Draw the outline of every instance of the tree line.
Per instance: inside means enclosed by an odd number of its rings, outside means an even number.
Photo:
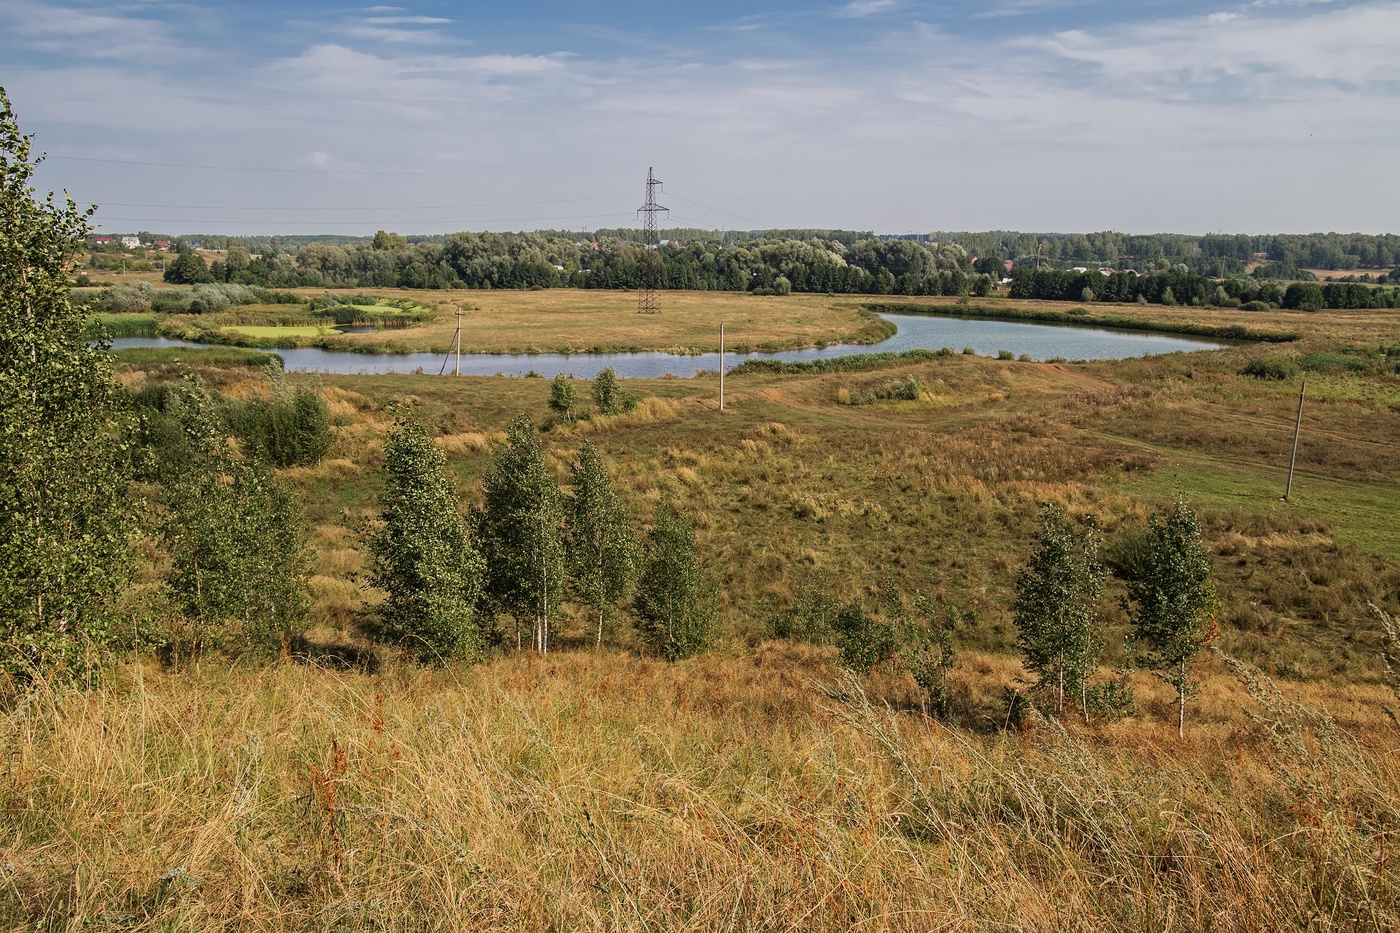
[[[1273,307],[1297,310],[1400,308],[1400,287],[1374,287],[1359,283],[1335,283],[1297,282],[1287,285],[1267,277],[1208,278],[1179,264],[1163,272],[1140,275],[1117,271],[1106,275],[1096,270],[1081,272],[1021,267],[1011,273],[1010,298],[1081,302],[1143,303],[1216,307],[1243,307],[1248,310],[1266,310]]]
[[[658,283],[665,289],[748,291],[761,294],[816,293],[986,296],[1013,265],[1013,294],[1050,300],[1089,300],[1216,304],[1217,288],[1224,288],[1223,300],[1281,302],[1269,296],[1268,280],[1315,278],[1299,265],[1318,258],[1292,249],[1267,249],[1256,253],[1251,238],[1128,237],[1120,235],[955,234],[936,242],[829,231],[786,231],[741,237],[732,232],[671,239],[651,256],[634,231],[611,230],[588,234],[553,231],[530,233],[466,233],[410,239],[384,231],[359,241],[305,242],[292,253],[270,237],[256,255],[239,239],[226,238],[227,253],[212,264],[197,252],[185,248],[166,264],[165,280],[174,284],[227,283],[267,287],[375,287],[500,289],[589,288],[626,289],[642,287],[652,258],[659,264]],[[1367,253],[1383,269],[1391,257],[1386,237]],[[1059,268],[1075,261],[1095,267],[1084,273]],[[1368,299],[1385,308],[1394,296],[1389,294]],[[1243,273],[1259,256],[1275,258]],[[1392,275],[1381,271],[1374,280],[1386,284]],[[1081,298],[1086,287],[1095,297]]]

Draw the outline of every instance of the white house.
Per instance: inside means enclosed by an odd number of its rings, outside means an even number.
[[[141,245],[138,237],[134,236],[123,236],[120,241],[124,247],[131,248],[137,248]]]

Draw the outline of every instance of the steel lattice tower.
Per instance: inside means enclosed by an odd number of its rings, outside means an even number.
[[[644,249],[642,257],[639,305],[638,312],[652,314],[660,312],[659,292],[662,282],[662,265],[659,251],[658,215],[670,210],[657,204],[656,196],[663,183],[655,179],[653,169],[649,168],[646,186],[646,202],[637,212],[644,224]]]

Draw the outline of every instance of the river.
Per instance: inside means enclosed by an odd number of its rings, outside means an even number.
[[[860,353],[970,347],[979,355],[992,356],[1002,349],[1040,361],[1055,358],[1070,360],[1111,359],[1222,348],[1225,343],[1197,338],[1068,324],[1051,324],[928,315],[881,314],[899,328],[896,334],[875,345],[836,345],[775,353],[725,354],[726,369],[749,359],[773,359],[790,362],[824,359]],[[657,352],[588,354],[462,354],[462,374],[522,376],[532,372],[549,378],[560,372],[589,380],[609,365],[624,378],[689,377],[699,371],[719,369],[719,353],[680,355]],[[371,354],[310,348],[272,350],[283,358],[286,370],[343,374],[438,373],[444,362],[443,354]],[[197,347],[205,345],[158,338],[122,338],[113,341],[113,347]],[[755,339],[731,333],[730,339]],[[446,370],[451,373],[454,361],[448,360]]]

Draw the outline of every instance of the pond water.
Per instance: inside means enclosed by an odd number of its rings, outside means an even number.
[[[1219,349],[1225,342],[1162,334],[1082,326],[925,315],[882,314],[899,328],[895,335],[873,346],[839,345],[773,353],[725,354],[726,369],[749,359],[774,359],[791,362],[834,358],[858,353],[972,347],[979,355],[993,356],[1002,349],[1040,361],[1058,357],[1070,360],[1117,359],[1174,352]],[[698,371],[719,369],[719,353],[680,355],[657,352],[591,354],[462,354],[460,371],[464,374],[523,376],[531,372],[550,378],[560,372],[589,380],[609,365],[623,378],[653,378],[665,375],[691,377]],[[443,367],[444,355],[423,353],[388,355],[306,348],[277,350],[287,370],[343,374],[438,373]],[[161,338],[123,338],[112,341],[114,347],[206,346]],[[446,371],[451,373],[455,360],[447,360]],[[729,334],[731,340],[744,340],[744,335]]]

